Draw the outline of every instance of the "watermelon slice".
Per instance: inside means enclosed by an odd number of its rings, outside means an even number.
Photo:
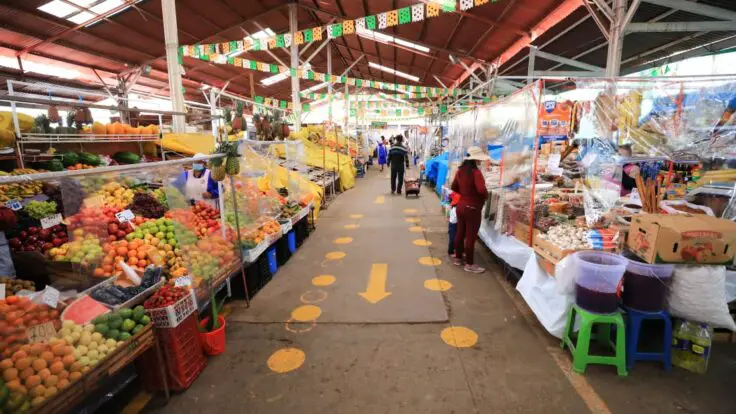
[[[63,312],[61,316],[61,321],[70,320],[79,325],[90,323],[96,317],[111,311],[101,303],[87,295],[84,295],[69,305]]]

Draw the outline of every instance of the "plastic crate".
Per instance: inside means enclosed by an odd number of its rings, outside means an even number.
[[[157,328],[173,328],[177,326],[183,321],[197,310],[197,303],[194,291],[191,291],[191,294],[184,297],[172,305],[162,308],[147,309],[146,312],[150,317],[153,325]]]

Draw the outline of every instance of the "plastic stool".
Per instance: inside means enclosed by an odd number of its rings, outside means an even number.
[[[292,254],[296,252],[297,248],[296,241],[296,233],[293,229],[287,233],[288,242],[288,246],[289,250]]]
[[[671,357],[672,339],[672,324],[670,314],[664,310],[657,312],[644,312],[629,308],[625,308],[626,313],[628,318],[626,326],[626,331],[627,340],[626,349],[627,369],[631,370],[636,361],[662,361],[665,371],[670,371],[672,367]],[[638,352],[639,335],[642,322],[648,320],[662,320],[664,323],[664,328],[663,348],[662,352]]]
[[[587,311],[573,303],[569,313],[561,345],[563,349],[567,346],[571,351],[573,358],[573,370],[578,373],[583,374],[588,364],[603,364],[616,366],[618,375],[627,376],[625,352],[626,342],[624,321],[620,311],[609,314],[598,314]],[[590,339],[595,339],[599,344],[615,349],[615,356],[609,356],[589,355]],[[577,316],[580,316],[580,328],[575,343],[572,338],[574,327]],[[616,326],[616,338],[615,343],[611,342],[611,325]],[[599,332],[593,334],[593,327],[598,324]]]
[[[276,255],[276,248],[277,247],[273,246],[267,250],[267,254],[268,266],[270,273],[273,275],[277,272],[278,268],[278,263]]]

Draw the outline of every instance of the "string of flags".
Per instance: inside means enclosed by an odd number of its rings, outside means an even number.
[[[254,100],[256,104],[264,106],[283,109],[293,111],[293,104],[291,101],[281,100],[274,98],[259,96],[255,96]],[[302,109],[301,112],[303,113],[311,111],[310,104],[306,103],[301,105]]]
[[[223,50],[216,44],[207,50],[203,50],[202,45],[180,47],[180,55],[220,64],[229,64],[241,68],[275,74],[288,72],[292,75],[306,80],[323,81],[329,81],[333,83],[340,83],[361,88],[371,88],[389,91],[398,91],[406,93],[413,93],[414,97],[422,98],[424,97],[457,96],[465,91],[458,89],[448,89],[436,87],[431,87],[400,84],[342,76],[330,75],[306,69],[297,69],[275,64],[262,62],[230,56],[223,54]]]

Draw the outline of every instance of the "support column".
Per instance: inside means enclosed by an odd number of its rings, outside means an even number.
[[[527,84],[531,84],[533,81],[534,76],[535,58],[536,58],[537,46],[530,46],[528,62]]]
[[[181,68],[179,62],[179,52],[178,33],[176,13],[175,0],[161,0],[165,40],[165,45],[167,65],[170,95],[172,103],[172,110],[175,112],[185,112],[183,91],[182,91]],[[181,133],[185,132],[186,126],[185,117],[182,115],[172,115],[173,132],[177,133]]]
[[[298,46],[294,39],[295,39],[295,35],[298,30],[297,24],[297,5],[293,3],[288,5],[289,11],[289,20],[290,32],[292,40],[290,47],[290,55],[291,80],[292,92],[293,114],[295,115],[294,128],[297,133],[301,128],[301,107],[299,91],[300,91],[298,71],[299,67],[299,57]],[[295,69],[297,73],[293,73]]]
[[[218,123],[217,112],[217,107],[216,103],[218,98],[217,92],[214,87],[211,87],[209,91],[209,102],[210,108],[211,124],[212,132],[215,137],[217,142],[219,139]]]
[[[625,23],[626,0],[614,0],[613,7],[613,14],[610,26],[610,32],[607,58],[606,73],[606,77],[615,77],[619,75],[620,71]]]

